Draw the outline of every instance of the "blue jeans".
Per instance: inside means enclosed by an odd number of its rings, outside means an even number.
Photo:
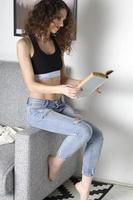
[[[71,156],[81,147],[85,145],[85,147],[83,159],[82,174],[86,176],[93,176],[95,172],[96,168],[97,162],[99,158],[103,142],[103,137],[101,131],[93,125],[92,124],[82,120],[78,120],[74,111],[69,105],[65,103],[65,101],[61,98],[58,100],[49,100],[37,99],[30,97],[29,97],[27,101],[27,120],[30,125],[37,128],[49,131],[50,135],[50,132],[60,134],[67,135],[57,152],[57,156],[62,159],[65,160],[69,158]]]

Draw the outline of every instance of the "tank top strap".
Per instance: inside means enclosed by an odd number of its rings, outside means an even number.
[[[29,37],[32,43],[34,50],[35,51],[39,49],[40,49],[36,39],[35,36],[30,34]]]
[[[57,51],[58,49],[61,54],[61,50],[54,36],[50,37],[52,38],[56,49]]]

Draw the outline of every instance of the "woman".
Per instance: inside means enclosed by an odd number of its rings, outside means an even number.
[[[42,0],[36,4],[30,13],[26,24],[25,25],[25,31],[22,38],[17,42],[17,50],[18,58],[24,79],[29,91],[29,97],[27,101],[27,120],[31,126],[50,131],[54,133],[67,135],[60,147],[56,155],[49,155],[48,160],[49,175],[48,173],[49,180],[54,181],[65,161],[82,146],[85,144],[85,149],[83,158],[82,175],[82,180],[74,185],[80,194],[82,200],[88,200],[91,183],[95,172],[96,165],[100,155],[103,139],[101,132],[93,125],[82,120],[76,120],[76,115],[74,111],[70,106],[66,104],[63,98],[64,95],[70,98],[75,99],[80,89],[77,86],[80,81],[78,80],[71,79],[66,76],[63,61],[63,55],[65,51],[70,51],[74,31],[71,12],[67,5],[61,0]]]

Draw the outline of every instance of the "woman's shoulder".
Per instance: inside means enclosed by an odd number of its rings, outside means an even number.
[[[25,37],[23,37],[17,41],[17,46],[30,47],[31,46],[30,42],[31,44],[29,37],[27,36]]]
[[[25,54],[27,51],[28,54],[32,52],[31,51],[32,45],[29,37],[27,36],[25,37],[23,37],[17,41],[17,49],[20,50],[18,49],[25,51]]]

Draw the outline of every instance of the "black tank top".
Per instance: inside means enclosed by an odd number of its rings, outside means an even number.
[[[30,37],[31,41],[33,45],[34,50],[34,54],[31,58],[31,61],[33,66],[34,74],[43,74],[52,72],[56,71],[61,70],[62,66],[61,50],[60,49],[54,37],[52,37],[55,47],[55,52],[52,54],[47,54],[43,51],[40,48],[37,42],[35,37],[31,36]]]

